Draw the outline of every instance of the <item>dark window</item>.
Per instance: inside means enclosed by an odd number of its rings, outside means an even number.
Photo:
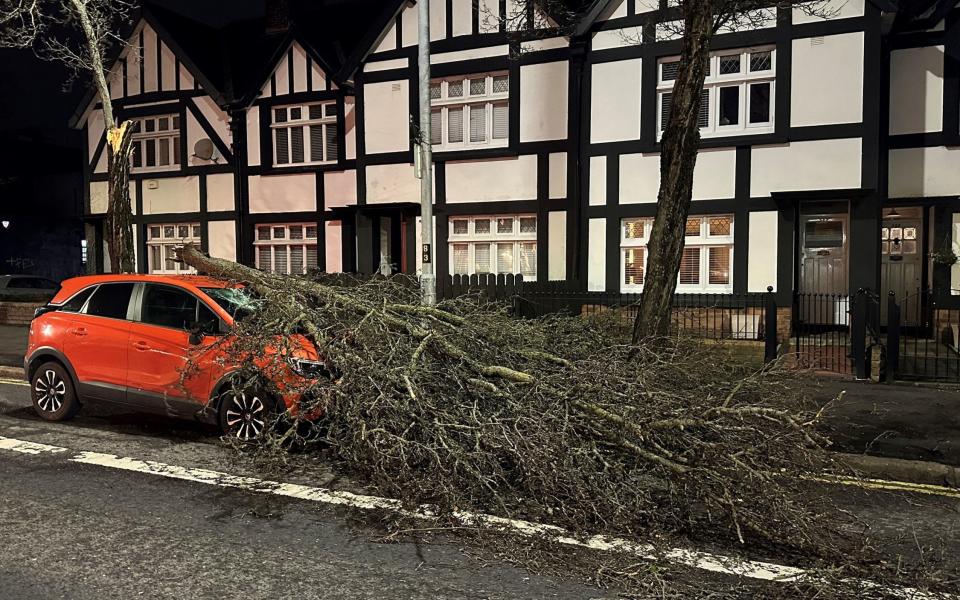
[[[750,85],[750,123],[766,123],[770,121],[770,83],[759,83]]]
[[[197,321],[197,299],[185,291],[174,287],[155,285],[147,285],[144,292],[141,318],[142,322],[149,324],[180,329],[188,329]]]
[[[130,297],[134,286],[134,283],[116,283],[114,284],[104,284],[99,286],[88,303],[85,314],[121,319],[126,319]]]
[[[63,304],[60,310],[66,312],[78,312],[82,309],[84,304],[96,288],[94,287],[90,287],[74,295],[70,300]]]
[[[719,102],[719,126],[731,125],[735,125],[739,123],[739,93],[740,89],[738,85],[730,87],[724,87],[720,88],[719,93],[720,97]]]
[[[202,302],[199,303],[198,311],[197,324],[201,332],[211,334],[220,332],[219,318],[207,305]]]
[[[844,238],[843,223],[838,220],[824,220],[820,221],[808,221],[805,226],[804,244],[805,248],[839,248],[843,247]]]

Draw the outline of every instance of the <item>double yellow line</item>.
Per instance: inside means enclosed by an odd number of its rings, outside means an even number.
[[[876,479],[860,478],[837,475],[825,475],[816,477],[806,477],[805,479],[821,483],[836,484],[857,487],[865,489],[917,493],[954,498],[960,498],[960,489],[934,485]]]

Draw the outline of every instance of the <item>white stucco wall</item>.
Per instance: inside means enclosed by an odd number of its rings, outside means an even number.
[[[791,126],[808,126],[862,122],[863,90],[864,41],[863,31],[845,34],[825,36],[821,38],[799,38],[792,41],[791,98]]]
[[[473,12],[471,0],[453,0],[452,13],[452,32],[454,36],[469,35],[472,33],[472,18]]]
[[[641,59],[626,60],[595,64],[591,68],[591,107],[590,138],[592,143],[638,139],[640,135],[640,93]]]
[[[411,202],[420,202],[420,180],[415,177],[414,164],[388,164],[386,165],[370,165],[365,169],[367,182],[366,199],[368,203]],[[433,181],[436,187],[436,180],[434,176]]]
[[[213,129],[223,142],[228,149],[232,146],[232,137],[229,127],[229,117],[216,103],[213,99],[208,96],[199,96],[194,98],[194,102]],[[193,150],[191,145],[190,150]]]
[[[300,45],[295,43],[292,47],[294,78],[292,92],[297,93],[307,91],[307,56],[305,51]]]
[[[776,291],[777,267],[777,241],[778,237],[777,220],[778,211],[749,212],[748,258],[747,262],[748,268],[747,278],[748,292],[765,292],[768,286],[773,286]]]
[[[949,148],[940,146],[936,147],[891,150],[889,154],[889,189],[888,193],[890,197],[911,197],[953,195],[960,195],[960,148]]]
[[[960,211],[952,214],[952,225],[951,229],[952,235],[952,249],[955,254],[960,255]],[[952,295],[960,295],[960,262],[951,266],[951,291]]]
[[[891,135],[913,133],[934,132],[942,130],[944,56],[944,45],[891,51],[890,66],[890,100],[889,129]]]
[[[568,96],[568,63],[563,61],[520,66],[520,142],[566,139],[567,134]]]
[[[364,118],[365,146],[367,153],[373,154],[377,153],[406,151],[409,146],[409,82],[405,80],[365,84],[364,89]]]
[[[278,175],[266,176],[251,176],[248,179],[250,213],[316,211],[316,181],[314,173],[303,174]]]
[[[345,140],[345,159],[352,160],[356,158],[356,138],[357,134],[356,121],[356,102],[354,96],[349,96],[344,98],[344,118]]]
[[[549,177],[548,194],[550,199],[558,199],[567,197],[567,155],[564,151],[559,153],[550,153],[548,159]]]
[[[566,276],[566,211],[550,211],[548,215],[548,280],[564,280]]]
[[[717,149],[699,151],[694,173],[693,192],[693,200],[720,199],[734,198],[735,193],[736,153],[735,149]],[[620,156],[619,193],[619,203],[626,204],[656,202],[659,190],[660,170],[660,155],[656,153],[649,154],[625,154]]]
[[[841,19],[860,16],[864,14],[864,0],[829,0],[824,3],[814,3],[808,4],[806,9],[797,4],[792,10],[792,24],[800,24],[812,22],[821,22],[825,20]]]
[[[751,197],[767,196],[773,191],[799,191],[821,189],[859,188],[861,184],[861,138],[848,138],[844,139],[809,141],[778,145],[754,146],[752,151],[751,170]]]
[[[212,257],[236,261],[236,225],[234,220],[221,220],[219,221],[210,221],[208,224],[208,240],[207,240],[209,252]]]
[[[604,291],[606,286],[606,257],[605,252],[606,220],[602,218],[589,219],[588,234],[588,268],[587,279],[588,291]]]
[[[620,156],[619,172],[619,204],[649,203],[657,201],[659,182],[660,157],[658,152],[649,154],[624,154]]]
[[[606,156],[591,156],[589,162],[589,180],[588,197],[589,205],[594,206],[598,206],[605,205],[607,200],[606,184]]]
[[[253,106],[248,109],[246,115],[247,147],[248,163],[252,166],[260,165],[261,160],[260,153],[260,139],[259,106]],[[192,150],[192,146],[187,148]]]
[[[209,211],[230,211],[235,209],[234,180],[233,174],[227,173],[213,174],[207,176],[207,207]]]
[[[194,212],[199,212],[199,177],[195,176],[155,179],[145,179],[142,184],[143,196],[143,214],[156,214]]]
[[[341,172],[331,171],[323,173],[324,183],[324,201],[326,208],[342,207],[349,205],[355,205],[357,202],[357,177],[355,169]]]
[[[325,272],[332,273],[342,272],[342,223],[339,221],[329,221],[325,223],[325,239],[326,259]]]
[[[537,196],[537,155],[526,155],[517,157],[472,161],[448,162],[446,167],[447,203],[511,200],[535,200]]]
[[[642,42],[642,27],[637,26],[596,32],[593,36],[591,46],[592,50],[600,50],[634,46]]]
[[[176,56],[165,43],[161,45],[161,79],[160,83],[161,87],[164,91],[176,90],[176,67],[177,69]]]
[[[157,50],[157,40],[156,33],[147,24],[143,31],[143,57],[144,71],[143,92],[146,93],[158,91]]]

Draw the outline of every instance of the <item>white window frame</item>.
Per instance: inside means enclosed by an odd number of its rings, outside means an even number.
[[[274,273],[278,273],[276,266],[277,253],[281,251],[285,253],[285,270],[279,273],[288,274],[304,275],[312,268],[320,268],[319,264],[312,266],[308,264],[308,248],[313,247],[316,251],[319,262],[319,249],[318,240],[319,224],[315,222],[304,222],[302,223],[257,223],[254,228],[254,247],[255,265],[258,269]],[[302,270],[298,273],[292,273],[290,250],[292,246],[302,246]],[[270,267],[261,263],[260,248],[270,247]],[[291,228],[302,227],[302,238],[293,240],[290,236]],[[269,239],[261,239],[261,235],[264,228],[269,229]],[[275,232],[279,229],[283,229],[283,237],[277,237]],[[313,235],[309,236],[310,228],[314,229]]]
[[[434,151],[451,151],[484,148],[497,148],[509,146],[510,116],[510,89],[513,84],[507,71],[488,72],[431,79],[431,89],[435,85],[440,85],[439,98],[431,98],[431,110],[440,112],[441,131],[439,143],[431,143]],[[485,140],[476,142],[470,141],[470,130],[471,108],[483,104],[485,112]],[[453,108],[463,108],[463,136],[461,142],[449,142],[449,111]],[[493,113],[495,104],[506,106],[507,114],[507,136],[500,138],[494,138]],[[470,81],[485,78],[485,94],[470,95]],[[506,77],[508,88],[507,92],[494,93],[494,78]],[[449,97],[449,87],[451,82],[462,82],[463,96]]]
[[[134,131],[131,135],[131,151],[130,160],[131,172],[138,173],[180,170],[183,158],[180,151],[181,124],[179,114],[161,114],[134,119]],[[169,163],[160,165],[160,144],[165,142],[169,144]],[[146,147],[148,143],[153,143],[155,150],[154,160],[157,164],[150,166],[146,165],[147,157]],[[141,166],[135,166],[135,153],[139,150]],[[160,131],[160,125],[165,119],[168,125],[168,129]],[[147,131],[147,123],[153,123],[153,131]]]
[[[172,253],[174,248],[191,243],[201,246],[201,227],[199,223],[192,222],[190,223],[182,223],[146,224],[146,238],[148,273],[155,274],[191,274],[197,272],[191,267],[175,260],[171,269],[166,264],[165,257],[168,253]],[[188,236],[181,236],[180,227],[187,227]],[[168,228],[173,228],[171,235]],[[159,231],[159,236],[154,234]],[[153,256],[156,251],[157,257]]]
[[[759,46],[747,48],[718,51],[711,54],[708,73],[704,81],[704,89],[708,95],[708,126],[700,128],[701,137],[705,138],[737,135],[773,133],[775,124],[776,74],[776,46]],[[720,88],[738,86],[739,92],[738,124],[733,125],[719,125],[719,106]],[[769,83],[769,120],[761,123],[750,123],[750,89],[752,85]],[[672,91],[675,81],[663,79],[664,65],[679,61],[679,56],[663,57],[657,61],[657,130],[661,136],[666,125],[663,121],[662,103],[663,95]],[[751,53],[771,52],[771,68],[761,71],[751,71]],[[720,58],[740,55],[740,73],[720,75]]]
[[[532,273],[523,274],[525,280],[532,281],[537,279],[537,260],[539,249],[537,245],[537,231],[520,233],[521,219],[533,219],[536,227],[539,227],[536,214],[524,214],[506,215],[455,216],[449,217],[448,240],[448,256],[451,274],[472,275],[476,274],[476,246],[484,244],[490,244],[490,270],[486,273],[491,275],[508,274],[521,274],[521,246],[532,244],[534,256]],[[513,264],[511,270],[498,271],[497,244],[513,243]],[[466,273],[456,273],[455,247],[459,245],[468,245],[468,268]],[[512,219],[512,233],[497,233],[499,219]],[[476,221],[490,221],[490,233],[476,233]],[[463,234],[454,233],[456,221],[467,221],[467,232]]]
[[[295,166],[334,164],[338,162],[341,152],[340,133],[337,127],[339,108],[336,100],[327,101],[280,105],[269,107],[271,138],[271,142],[273,150],[273,166],[279,168]],[[319,126],[323,128],[322,134],[323,144],[322,152],[323,160],[311,160],[312,152],[312,144],[310,132],[310,127]],[[303,161],[294,162],[291,130],[300,127],[303,131]],[[287,136],[286,145],[288,161],[283,163],[278,162],[278,152],[279,142],[277,132],[283,129],[287,130]],[[331,125],[335,128],[334,134],[337,145],[336,150],[337,156],[329,157],[327,145],[328,129]],[[320,106],[322,117],[310,119],[310,107]],[[277,111],[285,111],[287,121],[277,121]],[[299,109],[301,115],[299,119],[291,120],[292,109]],[[334,115],[327,116],[329,106],[334,106]]]
[[[700,247],[699,284],[680,284],[679,280],[675,291],[679,294],[688,293],[733,293],[734,241],[735,218],[733,214],[712,214],[708,215],[690,215],[688,219],[700,219],[700,234],[696,236],[686,235],[684,247]],[[626,284],[626,251],[633,248],[644,248],[643,262],[644,283],[646,279],[648,254],[646,248],[653,222],[653,218],[622,218],[620,225],[620,288],[622,292],[638,293],[643,291],[644,284]],[[727,284],[709,284],[710,267],[709,256],[711,247],[724,247],[729,247],[729,276]],[[728,235],[710,235],[709,224],[711,218],[730,218],[730,230]],[[626,236],[627,223],[632,221],[639,221],[644,224],[643,237],[630,238]]]

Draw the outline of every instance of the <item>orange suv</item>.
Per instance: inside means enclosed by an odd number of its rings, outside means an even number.
[[[295,357],[285,362],[282,372],[271,372],[269,378],[279,392],[275,397],[261,388],[244,392],[233,384],[242,365],[218,340],[229,334],[235,321],[249,313],[256,301],[241,285],[199,276],[105,275],[67,279],[51,302],[38,309],[30,327],[25,367],[36,412],[44,419],[56,421],[72,418],[86,401],[102,401],[181,418],[191,418],[218,425],[225,434],[244,439],[258,438],[274,414],[299,412],[301,397],[296,391],[324,370],[311,346],[303,340]]]

